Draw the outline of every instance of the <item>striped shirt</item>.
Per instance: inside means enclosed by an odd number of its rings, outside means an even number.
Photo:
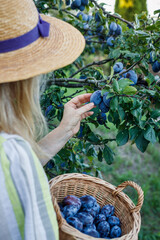
[[[29,143],[21,137],[17,135],[7,134],[3,132],[0,135],[0,240],[59,240],[57,222],[51,199],[47,178],[39,160],[33,151]]]

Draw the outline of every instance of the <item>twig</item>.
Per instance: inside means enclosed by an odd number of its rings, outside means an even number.
[[[134,28],[133,24],[130,22],[114,14],[112,14],[108,12],[103,8],[105,7],[100,6],[97,2],[96,0],[91,0],[91,2],[95,4],[97,8],[102,9],[102,10],[104,14],[105,15],[116,18],[123,22],[124,22],[129,25],[133,28]]]
[[[99,61],[93,61],[93,62],[88,64],[81,68],[77,71],[71,75],[70,76],[69,78],[71,78],[80,72],[89,67],[96,65],[102,65],[115,59],[112,58],[108,59],[109,58]]]

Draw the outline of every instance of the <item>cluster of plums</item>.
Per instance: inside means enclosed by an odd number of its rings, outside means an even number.
[[[58,203],[61,211],[62,217],[66,219],[67,223],[85,234],[89,235],[96,238],[101,238],[108,239],[120,237],[122,233],[120,225],[121,224],[119,218],[115,216],[114,215],[115,208],[111,205],[106,205],[101,208],[94,197],[89,195],[85,195],[79,198],[73,195],[69,195],[64,198],[64,199],[62,203]]]
[[[122,73],[126,71],[127,70],[123,68],[123,64],[122,62],[118,62],[114,64],[113,69],[115,74],[119,73],[118,74],[120,75],[120,79],[128,78],[129,79],[134,83],[130,85],[136,85],[137,83],[138,77],[135,71],[133,70],[129,70],[128,72],[124,73]]]
[[[116,37],[122,34],[122,29],[120,25],[115,23],[116,22],[111,22],[111,24],[109,26],[109,34],[106,39],[107,41],[107,45],[112,47],[113,45],[114,47],[114,42]]]
[[[102,93],[101,90],[98,90],[96,91],[92,94],[90,98],[90,102],[93,102],[94,104],[94,105],[98,106],[101,111],[98,115],[97,118],[98,123],[102,125],[103,124],[106,122],[106,114],[109,110],[111,98],[106,99],[106,98],[108,94],[108,92],[105,92],[102,97]]]
[[[153,72],[159,72],[160,70],[160,62],[156,61],[158,60],[154,61],[153,62],[152,53],[150,53],[150,56],[149,61],[152,65],[152,68]]]
[[[76,9],[81,10],[79,11],[83,11],[85,9],[85,5],[86,7],[89,3],[89,0],[75,0],[71,3],[70,0],[66,0],[66,5],[70,5],[71,4],[71,9],[75,10]]]

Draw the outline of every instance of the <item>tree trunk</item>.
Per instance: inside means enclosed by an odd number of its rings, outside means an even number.
[[[135,14],[139,14],[143,12],[143,11],[147,12],[147,7],[146,0],[116,0],[115,5],[115,12],[120,14],[121,16],[127,20],[132,21],[134,21],[134,16]]]

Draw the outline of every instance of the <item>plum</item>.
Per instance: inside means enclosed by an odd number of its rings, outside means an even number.
[[[160,70],[160,63],[157,61],[155,61],[152,66],[152,70],[155,72],[159,72]]]
[[[109,220],[107,220],[111,227],[116,226],[114,225],[120,226],[120,221],[118,217],[114,216],[111,216],[107,219]]]
[[[101,22],[100,14],[101,13],[97,12],[95,14],[95,21],[97,22]]]
[[[115,210],[114,206],[110,205],[105,205],[101,210],[101,212],[100,213],[105,215],[106,217],[107,218],[113,215]]]
[[[111,238],[116,238],[121,237],[122,233],[121,228],[119,226],[115,226],[111,228],[110,235]]]
[[[113,36],[112,36],[108,38],[107,41],[107,45],[112,47],[113,45],[114,47],[114,42],[115,40]]]
[[[95,229],[91,228],[86,228],[83,230],[83,234],[84,233],[93,237],[98,238],[100,237],[100,235]]]
[[[81,4],[81,6],[79,6],[79,10],[82,11],[84,11],[85,7],[86,6]]]
[[[74,3],[75,6],[77,7],[81,6],[81,0],[75,0]]]
[[[70,0],[65,0],[65,2],[67,6],[70,5]]]
[[[96,228],[95,224],[90,225],[84,226],[83,230],[86,229],[87,229],[91,228],[96,230]]]
[[[50,105],[46,108],[45,115],[46,116],[47,116],[49,112],[50,112],[53,107],[54,106]]]
[[[122,62],[119,62],[115,63],[113,67],[114,73],[120,73],[123,69],[123,63]]]
[[[99,104],[99,107],[102,112],[103,113],[107,113],[109,111],[109,107],[107,107],[103,101]]]
[[[89,27],[88,23],[84,23],[83,26],[84,30],[90,29],[89,28]]]
[[[98,114],[97,119],[98,123],[101,125],[103,125],[106,121],[107,118],[105,113],[102,112]]]
[[[81,200],[77,197],[73,195],[70,195],[66,196],[63,200],[63,205],[72,205],[77,206],[78,209],[80,209],[81,205]]]
[[[83,224],[78,218],[74,217],[68,217],[66,220],[68,224],[69,224],[80,231],[82,231],[83,227]]]
[[[106,216],[103,214],[98,214],[95,218],[94,223],[95,221],[96,226],[97,225],[101,222],[106,220]]]
[[[115,22],[111,22],[111,24],[109,26],[110,31],[115,32],[117,29],[117,24]]]
[[[135,83],[130,85],[135,85],[137,83],[138,77],[134,70],[130,70],[126,73],[122,75],[126,78],[128,78],[132,81],[134,81],[132,82]]]
[[[84,210],[82,211],[90,213],[93,217],[94,219],[95,217],[99,212],[100,210],[100,205],[96,202],[92,208],[87,208]]]
[[[84,225],[88,226],[86,225],[92,225],[93,224],[93,220],[94,220],[91,214],[90,214],[86,212],[78,212],[76,216],[83,224]]]
[[[98,90],[96,91],[92,94],[90,98],[90,102],[93,102],[95,106],[96,105],[100,104],[100,103],[102,99],[101,96],[101,90]]]
[[[104,104],[108,107],[110,107],[110,104],[111,98],[106,99],[106,98],[109,93],[107,92],[106,91],[103,95],[103,100]]]
[[[58,203],[60,210],[63,211],[63,207],[64,208],[62,203]]]
[[[81,4],[84,5],[88,5],[89,1],[90,0],[81,0]]]
[[[122,33],[122,29],[120,25],[118,24],[117,23],[117,28],[115,32],[116,35],[121,35]]]
[[[106,221],[101,221],[97,226],[97,230],[100,234],[101,237],[104,238],[102,237],[107,237],[109,235],[110,231],[110,226],[108,222]]]
[[[74,205],[66,205],[63,209],[63,213],[65,218],[74,216],[75,215],[76,215],[79,209],[80,208],[76,208],[78,207]]]

